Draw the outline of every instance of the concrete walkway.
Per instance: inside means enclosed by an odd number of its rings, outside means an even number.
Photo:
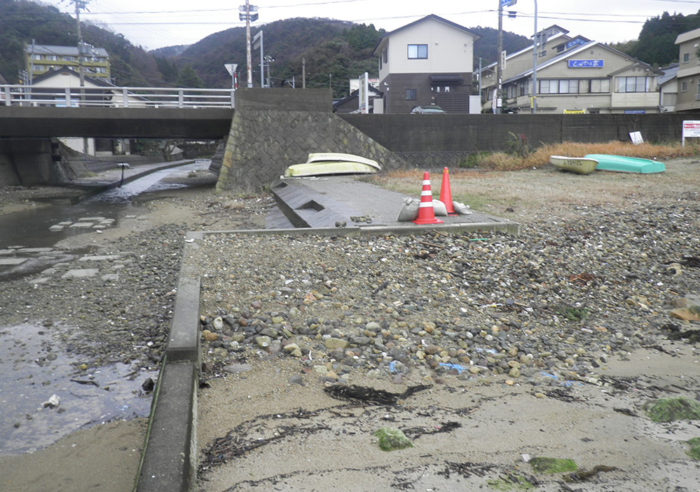
[[[403,194],[385,189],[353,176],[335,176],[318,178],[294,178],[284,179],[272,187],[272,191],[281,209],[294,226],[309,228],[358,227],[365,229],[374,228],[390,229],[399,232],[412,232],[427,226],[417,226],[412,222],[401,222],[397,220],[407,198],[420,198],[421,182],[416,183],[417,192],[415,197],[409,197]],[[474,211],[467,215],[437,217],[445,223],[429,227],[489,230],[507,230],[517,233],[519,227],[516,223],[480,212]],[[433,190],[433,197],[437,199],[440,195]]]
[[[114,167],[109,169],[98,172],[91,176],[85,176],[70,182],[68,186],[91,190],[102,191],[118,187],[121,184],[127,183],[144,176],[165,169],[181,166],[195,162],[193,159],[143,164],[136,164],[123,169],[115,163]],[[124,162],[128,164],[128,156],[125,156]]]

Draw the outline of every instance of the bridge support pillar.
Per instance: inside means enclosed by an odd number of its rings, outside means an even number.
[[[0,185],[15,185],[27,186],[60,184],[61,179],[60,156],[58,140],[46,138],[0,138]]]

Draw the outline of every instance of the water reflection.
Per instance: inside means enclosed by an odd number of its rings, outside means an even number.
[[[155,380],[157,376],[156,372],[141,371],[133,372],[129,366],[121,363],[82,371],[78,368],[80,362],[68,354],[64,345],[59,338],[60,333],[68,331],[68,327],[23,324],[0,329],[0,398],[0,454],[15,454],[40,449],[76,430],[91,424],[102,423],[113,420],[147,416],[150,410],[151,395],[143,392],[140,385],[149,377]],[[52,407],[47,403],[51,398],[58,406]]]
[[[133,198],[144,193],[183,188],[183,184],[162,182],[164,178],[176,173],[185,173],[207,169],[210,161],[202,159],[188,165],[158,171],[113,189],[100,193],[73,205],[61,201],[50,206],[34,208],[10,214],[0,216],[0,249],[16,246],[47,247],[71,235],[97,231],[100,227],[86,226],[87,219],[97,218],[113,220],[111,225],[117,225],[120,218],[129,215],[139,215],[141,209],[132,204]],[[53,227],[61,223],[66,223],[63,228]],[[73,225],[82,222],[82,226]]]

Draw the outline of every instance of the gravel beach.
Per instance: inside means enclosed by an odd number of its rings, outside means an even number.
[[[696,420],[657,425],[645,416],[644,406],[659,397],[699,398],[698,325],[688,307],[698,304],[700,241],[698,234],[700,162],[688,159],[669,161],[666,174],[649,176],[602,173],[579,177],[547,168],[513,173],[452,174],[453,190],[478,197],[483,211],[522,223],[520,236],[497,233],[395,236],[207,234],[194,261],[202,274],[202,386],[199,397],[198,443],[201,449],[200,490],[388,490],[447,490],[512,486],[522,478],[544,490],[698,490],[700,468],[686,453],[686,441],[700,435]],[[262,228],[273,201],[267,196],[219,196],[207,188],[144,196],[132,216],[101,232],[76,235],[56,245],[57,263],[31,275],[3,281],[0,320],[2,327],[29,321],[47,326],[70,326],[61,340],[89,371],[114,360],[131,364],[136,371],[158,369],[169,326],[185,231]],[[29,456],[0,457],[0,489],[38,490],[67,474],[65,445],[57,444],[40,452],[42,473],[21,468]],[[567,485],[562,476],[537,474],[523,459],[523,455],[574,459],[586,471],[605,464],[583,482]],[[374,432],[384,427],[401,429],[415,446],[389,453],[379,450]],[[129,490],[131,478],[106,460],[91,470],[109,490]],[[98,276],[68,280],[62,276],[87,256],[115,257]],[[2,189],[2,214],[32,206],[42,190]],[[121,434],[114,442],[123,448],[141,449],[144,430],[138,425]],[[95,428],[76,433],[94,455],[111,452],[104,439],[89,439]],[[381,400],[382,390],[398,397]]]
[[[700,434],[696,423],[653,424],[645,416],[644,407],[659,397],[699,398],[698,324],[688,307],[698,304],[700,289],[698,221],[699,163],[687,160],[671,163],[665,176],[634,176],[605,173],[584,177],[546,170],[452,178],[462,192],[492,189],[488,212],[523,222],[520,236],[497,233],[394,235],[273,235],[223,234],[205,236],[194,261],[202,274],[203,387],[200,391],[198,435],[201,449],[200,490],[472,490],[477,488],[559,490],[698,490],[700,469],[684,452],[684,442]],[[581,470],[581,477],[538,473],[527,462],[530,456],[574,459]],[[412,438],[414,447],[388,453],[379,449],[376,432],[389,426]]]

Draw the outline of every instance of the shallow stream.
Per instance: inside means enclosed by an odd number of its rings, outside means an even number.
[[[0,454],[18,454],[37,450],[80,428],[113,420],[146,417],[150,411],[152,388],[141,386],[150,379],[157,380],[157,372],[138,370],[121,363],[98,367],[84,367],[78,355],[72,353],[70,344],[64,341],[74,328],[52,320],[26,320],[21,325],[3,326],[0,318],[0,442]],[[53,249],[57,242],[71,235],[86,233],[96,233],[118,224],[121,219],[130,215],[139,215],[139,208],[131,203],[133,199],[143,193],[185,187],[161,181],[170,174],[207,169],[209,160],[198,160],[194,164],[158,171],[74,204],[62,202],[21,212],[0,216],[0,293],[3,282],[46,269],[54,264],[74,259],[79,252]]]

